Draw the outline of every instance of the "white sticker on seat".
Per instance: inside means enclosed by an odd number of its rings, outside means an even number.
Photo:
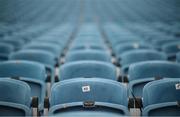
[[[82,86],[82,92],[90,92],[90,86],[88,85],[86,86]]]
[[[180,90],[180,83],[176,84],[175,83],[176,90]]]

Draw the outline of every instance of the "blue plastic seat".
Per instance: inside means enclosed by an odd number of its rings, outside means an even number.
[[[166,54],[167,53],[168,56],[170,60],[175,60],[176,56],[176,53],[180,52],[180,41],[174,41],[176,42],[171,42],[166,44],[163,46],[162,47],[162,52],[163,50]]]
[[[81,77],[87,78],[91,78],[96,77],[108,79],[116,80],[116,69],[114,65],[110,63],[98,61],[75,61],[77,62],[72,62],[66,63],[60,67],[60,80],[64,80],[69,79]]]
[[[52,44],[46,43],[41,42],[40,44],[38,43],[33,42],[27,45],[25,45],[23,49],[29,49],[33,50],[31,49],[36,50],[42,50],[50,52],[55,55],[53,56],[57,56],[58,59],[61,53],[62,53],[62,49],[56,44]]]
[[[109,54],[106,52],[98,50],[94,50],[89,49],[85,50],[73,51],[72,52],[70,51],[66,56],[66,62],[80,61],[83,60],[93,60],[98,61],[111,62],[111,58]]]
[[[121,55],[121,59],[120,63],[122,67],[121,70],[123,75],[124,74],[128,74],[128,70],[130,65],[134,63],[145,61],[160,60],[167,60],[167,57],[165,53],[160,52],[153,50],[148,50],[141,49],[137,50],[133,50],[126,52]]]
[[[33,41],[33,42],[46,43],[52,44],[59,45],[59,47],[63,48],[65,44],[66,41],[65,40],[61,40],[51,39],[54,37],[48,36],[47,37],[39,38],[38,39]],[[56,38],[57,38],[57,37],[56,36]],[[64,41],[65,41],[65,42],[64,43]]]
[[[168,78],[180,78],[180,65],[176,63],[165,61],[148,61],[144,62],[141,62],[130,65],[129,70],[129,78],[128,76],[129,84],[129,92],[130,96],[132,96],[132,92],[135,97],[142,97],[142,90],[145,84],[152,81],[157,79]]]
[[[29,44],[25,45],[23,49],[35,49],[44,50],[54,53],[52,54],[56,54],[59,55],[61,51],[61,47],[58,46],[58,44],[53,44],[45,42],[42,42],[36,43],[36,41],[33,42]]]
[[[124,37],[120,37],[118,38],[122,38],[124,39],[120,39],[112,41],[113,49],[115,50],[122,45],[126,44],[135,43],[139,43],[142,41],[139,39],[134,39],[134,36],[133,38],[129,38],[125,37],[127,38],[126,40]],[[116,38],[117,38],[117,37],[116,36]]]
[[[29,86],[25,83],[21,81],[5,78],[0,78],[0,111],[0,116],[31,116],[31,107],[30,109],[31,100],[30,96],[31,90]]]
[[[11,54],[9,58],[11,60],[25,60],[38,62],[43,64],[48,68],[52,70],[53,70],[54,66],[56,62],[55,56],[51,53],[46,51],[40,50],[22,50]]]
[[[43,64],[46,68],[46,72],[47,76],[51,76],[51,82],[54,83],[54,77],[55,73],[54,75],[55,66],[57,61],[56,62],[56,57],[51,53],[46,51],[40,50],[22,50],[11,54],[9,58],[11,60],[24,60],[37,62]]]
[[[180,80],[179,78],[177,79],[165,79],[151,82],[145,85],[144,89],[143,90],[143,108],[144,106],[143,112],[143,116],[180,116],[179,104],[180,98]]]
[[[119,60],[121,59],[121,55],[126,52],[132,50],[133,50],[137,49],[135,50],[140,49],[152,49],[152,46],[148,45],[150,44],[140,43],[126,43],[128,44],[124,44],[122,45],[117,47],[115,51],[114,51],[116,55]]]
[[[105,46],[104,45],[96,44],[90,44],[86,43],[88,44],[81,44],[73,45],[70,47],[70,51],[82,50],[87,49],[101,50],[104,50],[102,51],[106,50]]]
[[[86,37],[82,36],[83,37],[79,36],[81,37],[76,37],[73,43],[76,44],[84,44],[88,43],[89,45],[89,43],[94,44],[104,44],[104,43],[101,38],[96,37],[95,39],[95,37],[87,36]],[[82,43],[79,43],[80,42]]]
[[[8,39],[4,40],[0,40],[0,42],[9,44],[13,46],[15,50],[19,50],[23,45],[24,44],[22,40],[17,40],[13,39],[15,40],[11,39]]]
[[[31,96],[38,96],[41,103],[42,103],[43,99],[45,96],[46,88],[45,84],[46,76],[45,77],[46,72],[45,67],[41,64],[35,62],[25,61],[8,61],[0,63],[0,77],[8,77],[18,79],[23,81],[27,83],[28,83],[31,88]]]
[[[10,53],[14,51],[14,49],[12,45],[5,43],[0,43],[0,61],[3,61],[8,60],[8,57]]]
[[[129,113],[127,107],[127,90],[125,86],[115,81],[104,79],[94,78],[90,79],[79,78],[75,79],[65,80],[56,84],[52,87],[50,103],[51,106],[49,115],[66,116],[77,116],[75,115],[82,116],[88,116],[92,115],[97,116],[115,116],[129,115]]]
[[[154,43],[151,44],[155,45],[153,46],[159,50],[161,50],[163,46],[167,44],[172,42],[176,42],[180,40],[173,38],[169,38],[167,39],[158,39],[152,42]]]

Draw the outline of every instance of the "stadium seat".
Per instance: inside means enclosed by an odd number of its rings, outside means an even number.
[[[24,44],[22,40],[18,40],[8,39],[4,40],[6,39],[2,40],[0,40],[0,44],[2,41],[2,43],[6,43],[12,45],[15,50],[19,50],[23,45]]]
[[[76,37],[73,43],[76,44],[80,44],[79,41],[81,41],[81,44],[88,44],[86,43],[91,44],[89,43],[94,44],[104,44],[104,43],[101,38],[98,37],[94,38],[96,37],[86,36],[78,36],[80,37]]]
[[[154,81],[147,84],[145,86],[143,90],[143,105],[144,107],[143,112],[143,116],[180,116],[179,108],[180,92],[180,79],[164,79],[162,80]]]
[[[66,62],[80,61],[83,60],[93,60],[98,61],[111,62],[111,58],[109,54],[106,52],[98,50],[94,50],[89,49],[85,50],[73,51],[72,52],[70,51],[66,56]]]
[[[35,96],[39,97],[39,101],[40,101],[42,105],[42,103],[45,96],[46,91],[46,87],[45,83],[46,79],[45,73],[46,74],[45,68],[44,66],[40,64],[35,62],[25,61],[6,61],[8,62],[4,62],[0,63],[0,77],[11,77],[9,78],[20,80],[25,82],[28,83],[31,88],[31,95],[32,97]]]
[[[114,51],[118,59],[121,60],[121,55],[126,52],[131,50],[138,49],[152,49],[152,48],[149,44],[135,43],[126,43],[128,44],[124,44],[120,46],[118,46],[116,51]]]
[[[162,47],[167,44],[172,42],[176,42],[180,40],[176,39],[173,38],[167,39],[165,39],[167,38],[163,39],[158,39],[153,41],[152,43],[156,49],[161,50],[162,50]]]
[[[121,59],[120,63],[122,67],[121,70],[123,75],[124,74],[128,74],[128,70],[130,65],[134,63],[145,61],[160,60],[167,60],[167,57],[165,53],[160,52],[153,50],[149,50],[139,49],[137,50],[133,50],[126,52],[121,55]]]
[[[106,62],[96,61],[89,61],[85,60],[87,61],[79,61],[66,63],[60,67],[60,80],[65,80],[75,78],[82,77],[87,78],[91,78],[96,77],[108,79],[116,80],[116,70],[115,66],[112,66],[114,65]]]
[[[52,77],[54,73],[54,67],[56,63],[56,59],[54,55],[51,53],[46,51],[40,50],[22,50],[11,54],[9,58],[11,60],[24,60],[38,62],[44,65],[45,65],[47,72],[48,75],[49,73]]]
[[[130,43],[134,44],[134,43],[140,43],[142,41],[138,39],[134,39],[134,37],[133,38],[126,37],[124,38],[124,37],[119,37],[119,38],[123,38],[123,39],[118,39],[112,42],[112,44],[114,47],[113,47],[113,50],[117,50],[121,46],[125,44],[130,44]],[[117,38],[117,37],[116,37]],[[126,39],[125,39],[126,38]]]
[[[52,44],[59,45],[59,47],[64,47],[65,43],[64,41],[66,40],[61,41],[63,40],[61,40],[51,39],[55,37],[51,36],[47,36],[45,37],[41,37],[36,40],[33,41],[36,42],[42,43],[40,42],[44,43],[48,43]],[[57,38],[57,37],[56,36],[56,38]]]
[[[173,41],[175,42],[172,42],[168,43],[163,45],[165,46],[162,46],[162,51],[163,51],[167,54],[169,59],[171,60],[175,60],[176,58],[176,52],[177,54],[180,50],[180,41]]]
[[[0,61],[3,61],[8,60],[8,57],[10,53],[14,51],[14,49],[12,45],[4,43],[0,43]]]
[[[176,63],[165,61],[147,61],[145,62],[141,62],[130,65],[129,72],[129,78],[128,76],[129,84],[129,92],[130,96],[132,96],[132,92],[135,97],[142,97],[142,90],[145,84],[154,80],[166,78],[180,78],[180,65]]]
[[[0,78],[0,111],[0,116],[32,116],[31,105],[31,100],[30,96],[31,90],[29,86],[25,83],[21,81],[5,78]]]
[[[86,43],[88,44],[76,44],[71,46],[69,50],[70,51],[81,50],[88,49],[101,50],[106,50],[106,49],[103,45],[95,44],[90,44]]]
[[[56,44],[43,43],[43,42],[40,44],[33,42],[33,43],[25,45],[26,46],[22,49],[25,50],[35,50],[33,51],[40,50],[50,52],[52,54],[56,57],[55,60],[56,60],[56,64],[59,65],[59,59],[62,53],[62,48]]]
[[[104,116],[106,117],[111,116],[113,117],[125,115],[126,116],[128,115],[127,102],[127,90],[125,86],[115,81],[103,79],[96,78],[88,79],[80,78],[75,79],[65,80],[56,84],[52,87],[50,103],[50,110],[49,115],[54,116]]]
[[[29,49],[33,50],[31,49],[36,50],[42,50],[50,52],[53,54],[55,54],[53,55],[58,57],[56,58],[59,58],[62,52],[62,49],[60,48],[61,47],[56,44],[52,44],[43,42],[40,42],[40,44],[36,42],[32,42],[32,43],[25,45],[23,49]]]

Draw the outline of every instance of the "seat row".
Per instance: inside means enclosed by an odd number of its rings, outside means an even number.
[[[175,12],[177,8],[172,5],[174,1],[170,2],[161,0],[154,1],[146,0],[148,1],[136,0],[135,2],[126,0],[127,1],[107,0],[102,1],[92,0],[68,0],[68,2],[64,0],[40,0],[36,1],[30,0],[19,0],[13,1],[11,0],[1,1],[0,9],[1,13],[0,18],[2,22],[9,22],[0,24],[0,106],[0,115],[5,116],[35,116],[39,115],[62,116],[124,116],[135,115],[131,112],[131,108],[138,108],[140,111],[140,115],[147,116],[158,116],[162,115],[170,116],[174,115],[179,116],[179,80],[180,76],[179,67],[180,56],[179,51],[179,22],[161,23],[161,21],[168,22],[179,18]],[[100,24],[88,23],[84,23],[87,21],[98,21]],[[73,35],[78,30],[77,34]]]
[[[10,54],[9,61],[1,62],[0,65],[0,74],[2,78],[0,83],[4,84],[1,88],[2,93],[6,89],[13,93],[6,93],[0,98],[4,102],[11,102],[2,104],[2,109],[7,108],[2,115],[10,114],[25,115],[37,114],[37,112],[34,108],[38,108],[38,112],[42,115],[74,116],[93,115],[109,116],[130,115],[129,108],[134,108],[139,107],[142,111],[142,115],[163,115],[165,110],[168,110],[170,115],[178,115],[178,98],[180,71],[180,64],[167,61],[167,55],[164,53],[154,49],[140,49],[128,51],[122,54],[120,61],[122,67],[116,66],[112,62],[110,52],[115,50],[110,50],[107,46],[97,26],[93,24],[83,24],[80,28],[73,41],[68,41],[71,39],[70,36],[65,37],[60,35],[65,33],[64,32],[72,30],[71,26],[66,25],[56,29],[46,35],[50,40],[46,39],[42,40],[41,36],[31,42],[32,43],[27,44],[20,50]],[[117,73],[117,68],[123,71],[121,75],[126,76],[129,83],[127,85],[123,84],[125,77],[120,77],[122,78],[121,82],[118,82],[120,78]],[[12,96],[12,98],[6,98],[14,94],[15,90],[16,90],[18,96],[21,96],[27,93],[27,97],[24,102],[20,98]],[[68,45],[68,48],[60,45],[59,41],[64,45]],[[15,86],[21,87],[18,89],[12,89]],[[21,104],[22,108],[18,108],[17,104]],[[37,104],[37,98],[33,98],[38,96],[39,102]],[[165,95],[164,91],[168,89],[169,90]],[[63,63],[59,62],[64,57]],[[172,97],[168,97],[171,93]],[[133,60],[132,57],[136,57]],[[68,42],[73,42],[69,44]]]
[[[166,104],[164,106],[160,106],[163,102],[166,103],[167,99],[170,103],[172,98],[164,98],[158,101],[162,101],[159,106],[157,102],[153,104],[146,110],[146,106],[144,103],[145,97],[148,98],[144,94],[150,92],[145,87],[156,82],[153,82],[155,80],[160,83],[164,81],[161,79],[171,78],[178,81],[179,76],[179,72],[177,66],[179,66],[179,41],[177,37],[172,37],[167,38],[166,34],[160,31],[158,33],[156,29],[152,29],[151,27],[142,25],[136,25],[133,27],[128,25],[120,28],[120,26],[111,24],[106,24],[103,28],[106,38],[106,42],[112,49],[112,54],[115,58],[117,62],[116,63],[117,66],[120,66],[121,75],[118,79],[122,82],[128,82],[129,97],[131,97],[135,103],[134,108],[140,108],[142,115],[157,115],[155,116],[167,115],[163,113],[163,108],[168,108],[167,111],[169,111],[171,115],[177,115],[178,111],[177,107],[173,112],[169,110],[174,108],[173,107],[169,109]],[[172,93],[173,97],[177,102],[176,93],[172,91],[167,93]],[[154,34],[159,35],[156,37],[145,37]],[[145,32],[144,29],[148,29],[146,33],[142,33],[141,31]],[[155,95],[161,97],[160,95],[153,94],[147,96]],[[162,39],[156,38],[161,36]],[[172,60],[173,62],[167,62]],[[141,33],[138,33],[139,30]],[[173,63],[174,61],[178,62]]]
[[[51,115],[64,116],[76,116],[89,115],[112,116],[116,116],[129,115],[128,106],[127,92],[127,88],[123,85],[111,80],[105,80],[97,78],[86,79],[82,78],[78,78],[73,80],[65,80],[60,83],[55,84],[52,89],[49,114]],[[162,79],[164,80],[159,80],[151,82],[146,85],[143,90],[143,104],[142,115],[145,116],[165,116],[163,115],[170,116],[179,116],[178,106],[179,104],[178,100],[179,100],[179,79]],[[38,101],[34,98],[31,99],[30,95],[31,93],[31,88],[25,83],[21,81],[7,78],[2,78],[4,79],[0,79],[0,92],[5,90],[9,92],[4,94],[0,96],[1,102],[1,115],[6,115],[12,116],[12,114],[18,116],[30,116],[33,111],[33,108],[38,108],[35,106]],[[168,111],[168,114],[163,112]]]

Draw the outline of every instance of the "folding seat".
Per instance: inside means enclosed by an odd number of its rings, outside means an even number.
[[[49,43],[50,45],[53,44],[57,45],[62,48],[64,48],[65,44],[66,46],[66,41],[64,40],[56,40],[51,38],[53,37],[47,37],[45,38],[40,38],[36,40],[32,41],[34,42],[45,43]]]
[[[25,32],[16,32],[18,33],[13,33],[13,38],[12,36],[13,40],[20,40],[25,44],[31,41],[32,38],[34,38],[33,35],[29,34],[28,34]]]
[[[76,39],[73,43],[73,45],[77,45],[88,44],[96,44],[103,45],[105,43],[100,40],[99,40],[91,39],[93,40],[80,39]],[[80,42],[82,43],[79,43]]]
[[[93,39],[85,37],[83,38],[75,39],[73,43],[73,45],[77,45],[88,44],[95,44],[104,45],[104,42],[100,39]],[[82,43],[79,43],[80,42]]]
[[[111,58],[109,54],[106,52],[98,50],[94,50],[88,49],[86,50],[82,50],[72,51],[72,52],[70,51],[66,56],[66,62],[80,61],[83,60],[93,60],[98,61],[111,62]]]
[[[148,50],[141,49],[137,50],[132,50],[125,52],[121,55],[121,59],[120,63],[122,67],[121,70],[123,75],[124,74],[128,74],[128,70],[130,65],[134,63],[145,61],[160,60],[167,60],[167,57],[165,53],[159,52],[155,50]]]
[[[13,46],[15,50],[19,50],[23,45],[24,44],[22,40],[13,39],[15,40],[11,39],[3,39],[5,40],[0,40],[1,43],[5,43],[9,44]]]
[[[81,77],[87,78],[91,78],[96,77],[108,79],[116,80],[116,68],[113,64],[109,63],[106,62],[85,60],[86,61],[80,61],[70,62],[63,64],[60,68],[60,80],[64,80],[69,79]]]
[[[143,40],[138,39],[134,39],[134,36],[133,38],[129,38],[125,37],[128,39],[126,39],[122,37],[120,37],[124,39],[122,39],[114,40],[112,43],[112,44],[114,47],[114,49],[117,47],[127,43],[138,43],[142,41]]]
[[[79,35],[78,34],[75,38],[75,42],[77,40],[85,40],[83,41],[88,40],[90,40],[88,41],[93,40],[98,41],[102,41],[102,38],[100,34],[88,33],[83,33]]]
[[[120,46],[117,47],[115,51],[114,51],[116,55],[119,60],[121,59],[121,55],[126,52],[131,50],[140,49],[153,49],[151,48],[153,47],[148,44],[142,43],[128,43],[124,44]]]
[[[11,77],[9,78],[20,80],[25,82],[28,83],[31,88],[31,97],[36,96],[38,97],[41,104],[45,96],[46,90],[45,82],[46,80],[46,71],[44,65],[35,62],[25,61],[7,61],[5,62],[0,63],[0,77]]]
[[[5,78],[0,78],[0,111],[0,116],[32,116],[31,105],[31,95],[30,97],[31,90],[29,86],[25,83],[21,81]]]
[[[50,80],[52,84],[54,81],[54,76],[55,78],[54,74],[55,76],[54,72],[56,63],[56,57],[51,53],[46,51],[40,50],[22,50],[11,54],[9,58],[11,60],[24,60],[38,62],[42,64],[46,67],[46,72],[49,79],[47,80]]]
[[[78,33],[76,37],[78,38],[79,37],[87,37],[100,38],[102,36],[98,33],[90,32],[91,33],[87,32],[83,33],[85,32],[80,32],[79,35]]]
[[[136,97],[142,97],[142,90],[145,84],[154,80],[166,78],[180,78],[180,65],[176,63],[165,61],[148,61],[144,62],[141,62],[130,65],[129,70],[129,78],[128,76],[129,83],[129,95],[132,96],[132,94]]]
[[[176,79],[166,79],[154,81],[147,84],[145,86],[143,90],[143,108],[144,106],[143,112],[143,116],[180,116],[179,104],[180,96],[180,78]]]
[[[152,43],[155,48],[159,50],[161,50],[163,46],[163,45],[173,42],[177,42],[179,40],[174,38],[170,38],[168,39],[158,39],[153,41]]]
[[[103,45],[93,43],[95,44],[90,44],[86,43],[88,44],[82,44],[72,45],[69,50],[72,51],[81,50],[88,49],[101,50],[106,50],[106,47]]]
[[[175,42],[171,42],[163,45],[162,48],[162,52],[163,50],[166,54],[167,53],[169,60],[175,60],[176,56],[176,52],[177,54],[180,50],[180,41],[173,41]]]
[[[23,49],[26,50],[30,49],[31,50],[41,50],[46,51],[52,53],[55,57],[56,55],[57,63],[60,61],[58,61],[60,57],[60,55],[61,55],[63,50],[61,49],[63,48],[59,48],[61,47],[56,44],[44,43],[45,42],[39,43],[31,42],[33,43],[24,46]]]
[[[99,41],[95,40],[97,41],[91,40],[82,40],[84,41],[81,40],[77,40],[73,42],[72,46],[76,46],[85,45],[105,45],[103,42]],[[80,42],[82,43],[79,43]]]
[[[50,104],[50,108],[49,115],[54,116],[111,116],[113,117],[125,115],[128,116],[129,114],[127,106],[127,90],[125,86],[115,81],[104,79],[94,78],[90,79],[79,78],[75,79],[65,80],[63,81],[55,84],[52,88],[51,93]]]
[[[34,40],[30,43],[26,45],[32,46],[30,45],[34,46],[32,45],[37,46],[35,45],[39,44],[43,46],[44,44],[44,46],[49,44],[49,45],[53,46],[53,45],[60,50],[63,48],[63,43],[65,42],[61,42],[58,40],[59,41],[54,40],[50,40],[46,39],[42,40],[44,39],[40,40],[36,39],[37,40]],[[24,45],[24,47],[25,47],[25,46]]]
[[[14,51],[14,49],[12,45],[5,43],[0,43],[0,61],[3,61],[8,60],[8,57],[10,53]]]

